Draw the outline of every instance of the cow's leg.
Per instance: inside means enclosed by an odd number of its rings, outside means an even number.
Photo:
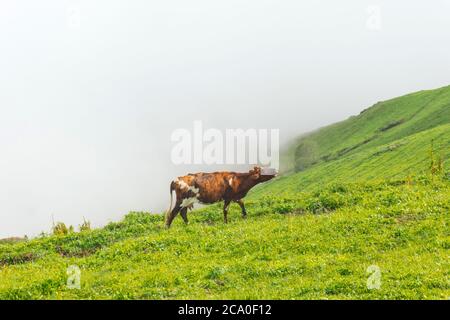
[[[188,208],[186,207],[185,207],[181,209],[180,213],[186,225],[187,223],[188,225],[188,221],[187,214]]]
[[[236,200],[235,202],[241,207],[242,213],[242,217],[245,218],[247,217],[247,214],[244,203],[242,200]]]
[[[177,201],[177,202],[174,208],[169,214],[166,221],[166,228],[169,228],[173,220],[179,212],[181,209],[181,201]]]
[[[224,203],[223,211],[224,215],[224,223],[227,223],[228,221],[227,217],[229,204],[230,204],[230,200],[225,200]]]

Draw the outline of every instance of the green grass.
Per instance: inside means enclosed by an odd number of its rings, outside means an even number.
[[[250,217],[242,221],[237,205],[231,209],[229,225],[223,225],[219,206],[208,207],[191,214],[191,224],[186,226],[178,219],[171,230],[162,229],[162,216],[142,213],[131,213],[118,223],[113,223],[102,229],[63,236],[43,238],[1,247],[0,299],[210,299],[214,298],[241,299],[373,299],[446,299],[450,294],[448,250],[450,246],[449,228],[450,188],[448,181],[421,177],[414,181],[398,180],[368,183],[332,184],[316,192],[291,194],[283,197],[266,196],[248,204]],[[81,289],[67,289],[66,267],[77,264],[81,270]],[[381,269],[381,289],[369,290],[366,285],[369,275],[366,271],[373,264]]]
[[[221,204],[209,206],[189,213],[190,225],[184,225],[178,217],[170,230],[163,229],[163,215],[131,212],[121,222],[111,223],[103,228],[64,235],[45,236],[30,240],[0,242],[0,299],[448,299],[450,295],[450,213],[450,174],[448,170],[450,151],[450,86],[436,90],[419,92],[377,104],[357,116],[306,135],[293,142],[282,159],[309,162],[300,172],[292,172],[254,189],[246,200],[249,218],[242,220],[237,204],[231,207],[229,224],[222,223]],[[81,271],[81,289],[67,288],[67,267],[77,265]],[[367,285],[372,265],[381,271],[380,289],[369,289]],[[441,156],[444,169],[431,173],[430,164]],[[305,141],[308,148],[299,149],[313,151],[312,157],[296,152]],[[434,155],[430,154],[432,142]]]

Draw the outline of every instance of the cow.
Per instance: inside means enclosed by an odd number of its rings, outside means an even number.
[[[242,213],[242,217],[246,218],[247,213],[242,199],[246,196],[250,189],[256,185],[273,179],[276,175],[276,170],[271,170],[267,173],[262,171],[261,167],[257,166],[247,173],[227,172],[197,173],[179,177],[170,183],[170,190],[171,200],[169,209],[166,214],[165,224],[168,229],[174,218],[180,213],[185,223],[188,224],[187,214],[188,210],[193,208],[195,203],[209,204],[224,201],[223,211],[224,217],[224,222],[227,223],[228,208],[231,202],[235,202],[241,207]],[[173,198],[173,190],[176,194],[176,204],[172,210]]]

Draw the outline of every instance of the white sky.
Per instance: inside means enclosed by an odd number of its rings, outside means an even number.
[[[193,120],[202,120],[207,127],[224,128],[280,128],[282,142],[297,134],[346,118],[379,101],[414,91],[448,85],[450,81],[450,1],[363,1],[359,0],[335,1],[194,0],[190,1],[121,1],[1,0],[0,6],[0,237],[30,235],[49,230],[53,213],[55,220],[77,225],[86,217],[97,226],[119,219],[130,210],[160,211],[168,207],[170,179],[195,169],[171,164],[171,132],[178,128],[192,128]],[[373,15],[373,5],[380,13],[380,21]]]

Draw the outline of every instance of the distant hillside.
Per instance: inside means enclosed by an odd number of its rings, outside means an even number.
[[[430,154],[432,145],[436,157],[441,157],[446,164],[450,157],[450,85],[439,89],[422,91],[379,103],[344,121],[325,127],[306,135],[294,142],[286,153],[291,156],[291,165],[287,168],[297,173],[284,176],[258,189],[254,194],[263,194],[270,191],[297,190],[310,189],[331,181],[348,181],[400,177],[427,172],[430,164]]]
[[[10,237],[6,238],[0,239],[0,244],[11,244],[20,242],[27,241],[27,238],[25,237]]]
[[[386,101],[377,103],[373,106],[362,111],[358,116],[354,116],[346,120],[323,128],[303,136],[292,145],[290,152],[294,157],[296,169],[303,170],[313,164],[334,160],[346,155],[350,155],[376,146],[385,145],[401,138],[445,124],[450,123],[450,85],[439,89],[421,91]]]

